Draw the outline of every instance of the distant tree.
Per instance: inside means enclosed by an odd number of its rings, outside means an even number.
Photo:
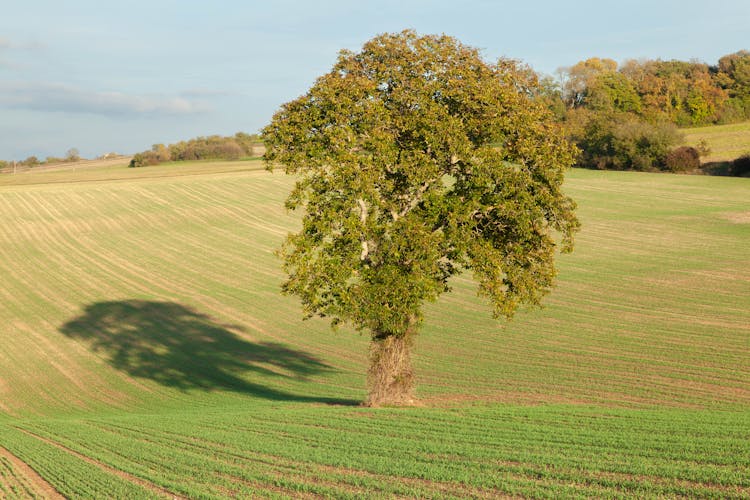
[[[257,134],[249,134],[242,132],[237,132],[233,138],[236,143],[242,148],[243,152],[243,156],[253,156],[256,147],[262,146],[262,142],[260,138]]]
[[[729,95],[729,101],[724,111],[725,117],[725,121],[735,121],[750,118],[750,51],[742,50],[735,53],[724,56],[719,59],[717,70],[718,70],[717,80],[722,88],[726,89]]]
[[[561,78],[563,81],[563,92],[564,98],[569,107],[572,108],[583,105],[586,97],[587,91],[596,77],[600,74],[613,72],[617,70],[617,65],[616,61],[607,58],[603,59],[595,57],[579,62],[571,67],[558,70],[561,74]]]
[[[155,163],[158,163],[170,161],[171,157],[169,148],[163,144],[153,144],[151,150],[150,155],[153,159]]]
[[[40,161],[37,157],[32,155],[20,162],[20,164],[30,167],[40,165]]]
[[[333,325],[348,320],[356,329],[369,331],[372,339],[368,402],[372,405],[407,403],[414,397],[410,350],[422,318],[422,306],[449,289],[448,278],[464,270],[472,270],[479,283],[479,291],[493,303],[495,316],[511,317],[521,303],[538,304],[554,283],[556,234],[560,236],[563,250],[570,250],[578,222],[574,214],[575,203],[560,191],[564,173],[573,162],[576,149],[568,144],[546,105],[534,98],[534,78],[511,60],[488,65],[477,51],[448,36],[419,36],[410,30],[397,34],[385,34],[368,41],[359,54],[343,50],[332,70],[318,79],[306,94],[284,105],[263,132],[269,169],[276,161],[298,180],[285,206],[305,210],[301,232],[289,236],[281,251],[288,276],[282,290],[301,297],[305,315],[331,317]]]
[[[641,111],[641,100],[633,84],[624,74],[613,71],[606,71],[593,76],[590,81],[585,93],[584,101],[587,107],[599,111],[611,111],[632,112],[637,113]]]
[[[549,76],[545,76],[538,79],[538,85],[537,98],[543,102],[553,114],[554,118],[559,121],[564,119],[567,110],[563,95],[563,89],[559,82]]]
[[[65,161],[72,162],[79,161],[80,159],[80,154],[78,149],[76,148],[70,148],[66,153]]]

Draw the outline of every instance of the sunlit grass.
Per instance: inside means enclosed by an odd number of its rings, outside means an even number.
[[[715,162],[730,161],[744,154],[750,154],[750,122],[743,122],[734,124],[722,125],[715,125],[703,127],[683,129],[686,144],[692,146],[698,146],[701,140],[705,141],[711,152],[701,160],[704,162]]]
[[[125,167],[0,176],[0,445],[30,465],[65,496],[159,496],[161,489],[187,496],[276,495],[383,496],[740,496],[748,494],[750,381],[750,207],[750,179],[576,170],[570,173],[565,190],[579,202],[582,227],[574,254],[559,257],[560,280],[542,310],[523,310],[511,323],[493,321],[468,274],[453,281],[453,291],[426,307],[426,322],[414,350],[422,408],[373,410],[351,406],[363,400],[368,338],[344,328],[333,333],[323,320],[302,321],[297,300],[278,294],[283,277],[274,251],[299,219],[282,208],[294,180],[255,161],[163,165],[132,170]],[[0,460],[0,484],[8,490],[29,487],[21,472]]]

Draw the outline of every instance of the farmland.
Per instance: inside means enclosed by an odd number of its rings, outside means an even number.
[[[349,496],[493,497],[497,496],[592,497],[677,496],[728,498],[750,496],[750,324],[750,179],[574,170],[568,177],[566,191],[578,201],[583,226],[574,254],[559,257],[560,281],[542,309],[524,310],[511,322],[494,322],[468,274],[452,281],[453,292],[428,306],[415,357],[421,407],[372,409],[356,406],[364,397],[368,338],[344,328],[332,332],[323,320],[302,321],[297,300],[278,294],[283,277],[274,250],[299,221],[281,203],[294,181],[279,172],[267,173],[258,161],[162,165],[140,169],[113,166],[0,175],[0,497],[63,496],[104,497]]]
[[[750,122],[736,123],[683,129],[686,144],[692,146],[698,146],[701,141],[705,141],[709,148],[709,154],[702,160],[705,162],[720,162],[731,161],[744,154],[750,153]]]

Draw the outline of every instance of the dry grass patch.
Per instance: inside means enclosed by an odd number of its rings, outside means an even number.
[[[745,212],[739,212],[729,213],[725,214],[725,218],[729,221],[736,224],[750,224],[750,210]]]

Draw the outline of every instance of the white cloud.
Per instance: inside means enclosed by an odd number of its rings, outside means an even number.
[[[0,83],[0,106],[10,108],[49,112],[81,113],[110,116],[175,115],[187,115],[206,112],[212,109],[204,102],[188,99],[184,97],[152,94],[148,95],[134,95],[113,91],[91,91],[67,85],[57,84],[15,83]]]

